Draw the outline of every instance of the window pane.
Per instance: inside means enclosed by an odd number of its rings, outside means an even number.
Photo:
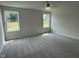
[[[4,11],[5,15],[5,19],[7,32],[14,31],[19,31],[20,30],[19,23],[19,13],[15,11]]]
[[[50,27],[50,15],[48,14],[43,14],[43,28],[47,28]]]

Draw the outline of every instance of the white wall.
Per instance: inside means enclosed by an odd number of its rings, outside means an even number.
[[[56,33],[70,37],[74,38],[79,39],[79,4],[75,5],[77,4],[67,4],[69,5],[64,5],[60,7],[56,8],[53,10],[51,20],[52,18],[51,23],[52,32]]]
[[[43,25],[43,13],[47,13],[39,10],[37,10],[25,9],[21,8],[17,8],[4,6],[2,8],[3,12],[4,10],[8,10],[19,11],[20,23],[20,31],[14,32],[10,32],[6,33],[6,39],[11,39],[25,37],[31,35],[33,35],[41,33],[47,32],[51,29],[44,29],[42,25]],[[4,20],[4,15],[3,18]],[[4,24],[5,24],[5,23],[4,22]],[[5,30],[6,32],[6,29]]]
[[[4,41],[5,43],[4,37],[4,33],[2,21],[1,10],[0,8],[0,54],[1,52],[3,47]]]

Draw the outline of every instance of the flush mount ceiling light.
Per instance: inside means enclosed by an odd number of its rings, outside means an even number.
[[[47,10],[51,9],[51,7],[48,1],[46,1],[45,9]]]

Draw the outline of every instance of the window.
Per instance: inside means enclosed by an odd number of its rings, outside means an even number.
[[[43,28],[49,28],[50,26],[50,14],[43,14]]]
[[[4,11],[4,17],[6,25],[7,32],[15,31],[19,31],[20,30],[19,23],[19,12],[15,11]]]

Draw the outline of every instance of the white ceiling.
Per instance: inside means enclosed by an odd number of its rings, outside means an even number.
[[[32,9],[44,10],[44,6],[46,2],[47,1],[0,1],[0,5],[10,6],[15,7],[25,8]],[[70,2],[69,2],[65,1],[67,2],[63,1],[49,1],[50,5],[51,3],[52,8],[58,7],[68,3],[72,3]]]

